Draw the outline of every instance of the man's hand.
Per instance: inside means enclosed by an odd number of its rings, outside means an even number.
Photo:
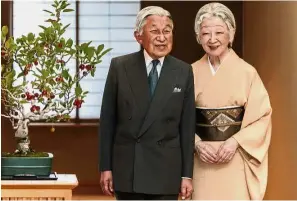
[[[196,143],[195,149],[196,149],[198,153],[200,158],[203,162],[212,164],[216,163],[217,158],[217,154],[215,149],[209,144],[202,141],[200,141]]]
[[[217,163],[228,163],[233,157],[239,145],[237,141],[232,137],[231,137],[222,144],[217,152]]]
[[[114,195],[113,184],[112,171],[103,171],[102,173],[101,171],[101,175],[100,182],[101,188],[104,194],[111,196],[113,196]]]
[[[192,180],[190,179],[182,178],[180,194],[182,199],[184,200],[186,199],[190,199],[191,195],[193,192]]]

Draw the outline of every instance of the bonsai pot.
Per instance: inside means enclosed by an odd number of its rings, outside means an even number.
[[[48,152],[48,156],[5,156],[5,155],[1,157],[1,176],[47,176],[51,174],[52,168],[52,164],[53,154]]]

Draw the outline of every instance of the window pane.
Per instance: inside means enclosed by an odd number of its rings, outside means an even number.
[[[134,16],[111,16],[110,19],[110,23],[112,28],[128,28],[133,30],[134,28],[134,26],[136,21],[136,17]],[[133,32],[132,33],[133,35]]]
[[[115,29],[111,30],[111,35],[110,37],[112,41],[123,41],[121,42],[130,41],[135,41],[133,33],[134,32],[130,29],[131,30],[127,29]]]
[[[103,28],[107,29],[109,25],[109,17],[105,16],[81,16],[79,17],[80,29],[91,28]]]
[[[94,1],[80,1],[79,8],[80,6],[80,14],[81,16],[86,15],[90,16],[101,15],[108,15],[110,12],[109,8],[109,4],[110,3],[101,1],[102,2]]]
[[[82,107],[79,111],[79,117],[83,119],[86,118],[99,118],[100,116],[101,103],[106,79],[108,72],[111,58],[115,56],[119,56],[137,51],[141,48],[135,40],[133,35],[136,16],[140,7],[140,1],[132,1],[128,2],[124,1],[115,1],[111,2],[107,1],[88,1],[90,2],[80,1],[80,8],[79,12],[80,16],[80,25],[79,36],[80,34],[79,42],[86,42],[92,39],[92,45],[96,45],[104,44],[106,48],[113,48],[111,52],[107,54],[102,58],[102,62],[96,66],[97,70],[94,77],[86,80],[82,81],[81,85],[83,89],[89,90],[90,92],[85,100],[85,107]]]
[[[126,3],[122,1],[123,2],[119,1],[118,2],[114,2],[110,4],[110,12],[111,14],[124,15],[132,15],[136,21],[136,17],[135,17],[140,9],[140,3],[138,1],[130,2],[126,2]]]
[[[102,106],[83,106],[83,107],[79,109],[79,115],[81,119],[97,119],[99,118],[98,114],[100,113],[101,107]]]
[[[91,41],[100,39],[106,41],[109,39],[109,34],[107,29],[83,29],[83,28],[79,30],[80,40],[88,41],[92,40]]]

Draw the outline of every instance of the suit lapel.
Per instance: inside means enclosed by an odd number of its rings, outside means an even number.
[[[135,101],[140,113],[144,116],[148,109],[150,102],[149,86],[148,83],[147,72],[143,53],[144,52],[140,51],[133,57],[133,61],[131,61],[129,65],[125,66],[125,69],[128,80],[129,83],[134,96]]]
[[[139,135],[139,137],[144,134],[144,133],[154,121],[158,116],[172,94],[173,88],[177,78],[176,75],[176,71],[175,67],[177,67],[171,63],[172,59],[168,56],[166,57],[165,57],[160,76],[153,96],[144,122],[141,128]]]

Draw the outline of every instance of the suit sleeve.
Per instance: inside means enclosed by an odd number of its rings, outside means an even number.
[[[112,58],[107,78],[105,85],[103,96],[101,109],[99,129],[99,167],[100,171],[112,170],[112,150],[114,137],[115,133],[117,116],[117,76],[115,66],[115,62]]]
[[[195,106],[194,87],[193,72],[191,67],[189,67],[189,70],[187,82],[183,104],[183,108],[182,113],[180,127],[181,142],[182,160],[182,177],[185,177],[192,178],[193,174],[193,169],[194,151],[195,129]]]

